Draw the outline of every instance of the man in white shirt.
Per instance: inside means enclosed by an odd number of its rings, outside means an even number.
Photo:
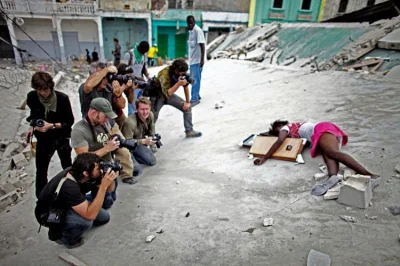
[[[201,28],[195,24],[195,18],[191,15],[186,18],[189,31],[189,38],[188,42],[189,50],[189,57],[190,73],[191,77],[196,81],[192,84],[191,93],[191,102],[191,108],[200,103],[200,99],[201,99],[200,95],[201,77],[202,69],[204,64],[205,52],[205,39],[204,34]]]

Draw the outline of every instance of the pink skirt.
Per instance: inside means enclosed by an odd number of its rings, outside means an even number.
[[[313,158],[321,154],[321,153],[318,147],[318,143],[321,136],[325,133],[329,133],[335,135],[338,139],[342,141],[342,146],[346,145],[348,141],[348,135],[343,132],[339,127],[334,124],[330,122],[322,122],[317,124],[316,124],[314,128],[314,133],[311,137],[312,142],[311,153],[311,157]]]

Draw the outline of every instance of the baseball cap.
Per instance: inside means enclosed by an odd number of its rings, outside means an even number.
[[[96,98],[91,101],[90,108],[105,113],[105,115],[111,119],[113,119],[117,118],[117,115],[113,112],[112,107],[109,101],[103,98]]]

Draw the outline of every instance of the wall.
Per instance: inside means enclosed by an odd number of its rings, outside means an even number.
[[[273,4],[274,0],[257,0],[256,5],[254,17],[254,24],[261,23],[265,23],[273,21],[292,22],[310,22],[317,21],[320,7],[321,3],[321,0],[312,0],[310,10],[301,10],[302,1],[296,0],[298,1],[283,0],[283,5],[281,9],[273,8]]]
[[[106,18],[103,18],[102,22],[103,30],[104,50],[104,54],[107,60],[113,60],[113,57],[110,51],[114,50],[113,38],[117,38],[121,47],[121,51],[123,55],[130,49],[132,49],[135,44],[140,42],[144,40],[148,42],[148,25],[146,19],[133,19],[115,18],[114,20]]]
[[[194,7],[196,10],[213,11],[238,12],[249,12],[250,0],[198,0],[194,0]]]
[[[103,10],[123,10],[140,11],[150,10],[151,1],[149,0],[100,0],[99,3],[99,8]],[[125,9],[125,5],[129,6],[129,8]]]
[[[341,0],[326,0],[326,2],[323,16],[323,20],[331,19],[332,18],[341,15],[345,13],[350,13],[361,9],[367,7],[368,0],[349,0],[347,5],[346,12],[342,13],[338,13],[339,6]],[[374,4],[378,4],[389,0],[376,0]]]
[[[58,41],[53,43],[52,31],[57,31],[53,28],[53,24],[51,19],[38,19],[24,18],[25,23],[21,28],[31,36],[35,41],[38,44],[45,50],[53,57],[56,57],[56,49],[58,45]],[[21,49],[25,49],[34,57],[41,59],[48,59],[48,56],[35,44],[20,30],[15,26],[15,36],[18,41],[18,44]]]

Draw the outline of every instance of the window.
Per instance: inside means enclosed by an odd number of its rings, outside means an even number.
[[[311,4],[312,0],[303,0],[302,3],[301,10],[310,10],[311,8]]]
[[[283,0],[274,0],[273,4],[273,8],[281,9],[283,5]]]
[[[375,4],[375,0],[368,0],[367,5],[368,6],[373,6]]]
[[[195,1],[191,0],[186,0],[186,9],[192,9],[193,7],[193,2]]]
[[[175,9],[176,7],[176,0],[169,0],[168,3],[168,8],[170,8]]]
[[[341,0],[339,6],[338,12],[341,13],[347,12],[346,11],[348,3],[348,0]]]

